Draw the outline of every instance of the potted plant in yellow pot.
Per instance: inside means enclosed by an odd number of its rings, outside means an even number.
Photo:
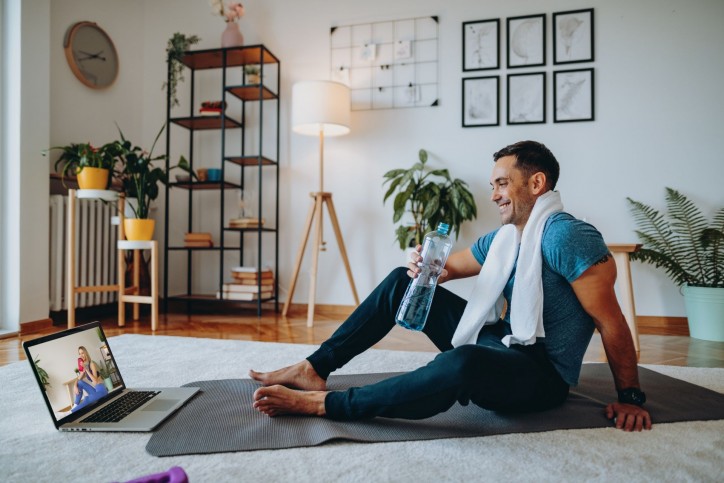
[[[643,244],[643,248],[631,254],[631,259],[652,264],[656,267],[663,267],[669,277],[678,285],[682,287],[691,337],[705,340],[724,341],[724,206],[718,209],[711,223],[707,221],[698,206],[674,189],[666,188],[667,217],[643,203],[627,198],[638,228],[636,232]]]
[[[124,232],[128,240],[152,240],[155,221],[149,218],[150,205],[159,195],[159,183],[168,184],[168,172],[162,167],[154,166],[154,161],[166,160],[166,155],[153,156],[153,150],[166,125],[163,125],[156,137],[150,151],[146,151],[127,140],[119,128],[121,140],[111,143],[107,150],[117,160],[114,177],[119,180],[126,198],[136,198],[136,204],[129,204],[134,217],[124,219]],[[194,176],[186,159],[182,156],[177,164],[168,170],[179,168]]]
[[[114,163],[113,156],[108,153],[107,149],[108,145],[97,148],[89,143],[71,143],[70,145],[52,147],[42,153],[46,155],[52,150],[63,150],[60,156],[55,163],[55,171],[60,173],[64,184],[66,175],[75,175],[80,189],[90,189],[103,190],[108,187],[110,175]]]

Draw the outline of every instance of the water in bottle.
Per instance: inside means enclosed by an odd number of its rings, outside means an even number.
[[[421,270],[420,274],[411,280],[399,308],[395,319],[397,324],[407,329],[419,331],[423,329],[428,315],[438,278],[441,273],[452,246],[452,241],[449,237],[449,224],[440,223],[436,231],[426,234],[423,241],[421,255],[422,261],[417,263]]]

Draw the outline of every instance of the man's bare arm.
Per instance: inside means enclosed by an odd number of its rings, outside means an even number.
[[[608,255],[584,272],[579,278],[572,283],[573,290],[586,312],[592,317],[601,337],[617,390],[640,387],[637,366],[637,358],[630,331],[615,295],[614,286],[616,275],[615,261]],[[628,430],[651,429],[651,420],[647,411],[634,405],[614,403],[607,408],[608,417],[617,416],[617,427]]]
[[[469,248],[449,255],[442,273],[438,279],[438,283],[442,283],[446,281],[478,275],[482,267],[472,254],[472,250]],[[420,254],[421,245],[418,245],[415,252],[412,252],[408,266],[408,275],[414,278],[420,271],[416,264],[423,259]]]

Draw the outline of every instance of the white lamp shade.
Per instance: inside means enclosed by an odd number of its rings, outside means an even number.
[[[292,92],[292,128],[294,132],[306,135],[319,135],[321,131],[325,136],[337,136],[349,133],[350,129],[350,90],[346,85],[331,81],[304,81],[294,84]]]

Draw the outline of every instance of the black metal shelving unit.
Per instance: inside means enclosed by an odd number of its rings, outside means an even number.
[[[194,302],[216,301],[220,303],[245,306],[256,305],[258,315],[262,314],[262,303],[273,301],[275,311],[279,310],[277,269],[279,256],[279,167],[280,61],[263,45],[248,46],[192,51],[186,52],[181,62],[189,71],[190,111],[187,116],[172,116],[171,93],[167,89],[167,111],[166,152],[170,154],[172,131],[185,130],[188,137],[187,159],[194,170],[194,152],[195,132],[215,130],[220,132],[221,156],[218,167],[222,170],[220,181],[183,181],[169,182],[166,187],[164,242],[164,270],[163,310],[167,313],[170,300],[184,301],[189,312]],[[213,294],[192,293],[193,261],[195,256],[213,256],[208,253],[218,252],[219,275],[217,292],[222,292],[225,272],[224,254],[232,250],[238,252],[239,264],[243,263],[247,235],[257,237],[256,267],[261,270],[263,257],[270,244],[269,238],[273,238],[274,262],[274,285],[272,296],[251,301],[219,299]],[[173,191],[186,191],[188,216],[186,231],[192,233],[194,224],[193,198],[196,192],[218,191],[219,216],[218,247],[191,247],[170,243],[169,226],[171,203],[169,195]],[[244,190],[246,169],[257,169],[258,175],[254,186],[258,195],[258,218],[263,219],[271,202],[264,195],[264,173],[273,170],[274,186],[273,226],[262,226],[251,228],[232,228],[227,226],[224,206],[225,194],[228,190]],[[221,70],[221,93],[223,105],[228,106],[227,99],[241,101],[241,120],[226,115],[226,109],[218,116],[196,116],[195,86],[197,71]],[[169,253],[186,252],[186,292],[169,296]],[[265,137],[264,103],[275,102],[273,156],[263,150],[265,145],[270,143]],[[262,80],[257,84],[248,83],[243,68],[248,65],[259,65]],[[248,152],[247,125],[258,131],[258,152]],[[227,153],[227,135],[240,135],[241,152]],[[241,84],[228,85],[228,75],[234,69],[239,69]],[[227,181],[229,169],[240,169],[240,183]],[[255,119],[248,119],[247,111],[251,104],[259,104]],[[238,234],[238,242],[226,245],[226,234]],[[170,156],[166,156],[166,170],[170,168]],[[171,63],[168,61],[168,79],[171,79]],[[258,283],[259,294],[262,288],[261,277]]]

